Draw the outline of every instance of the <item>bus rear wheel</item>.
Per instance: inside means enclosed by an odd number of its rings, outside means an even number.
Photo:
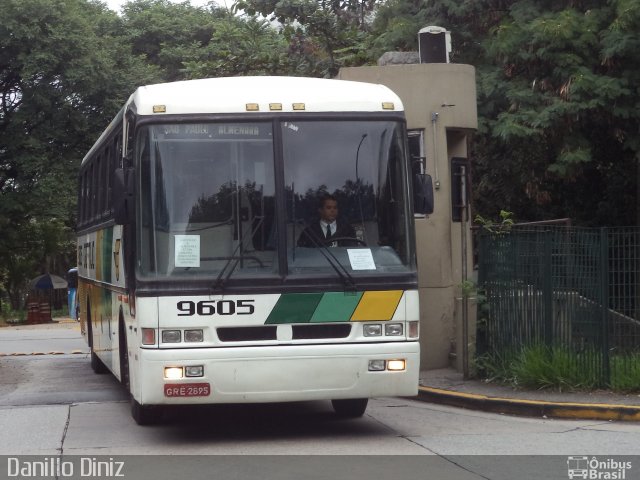
[[[88,342],[90,350],[90,364],[93,371],[97,374],[103,374],[108,372],[108,370],[104,363],[100,359],[95,352],[93,345],[92,325],[90,305],[88,303],[87,308],[87,330]]]
[[[344,399],[332,400],[332,405],[336,414],[343,418],[355,418],[362,417],[366,410],[368,403],[367,397],[362,399]]]
[[[104,374],[108,372],[108,370],[104,363],[98,357],[92,347],[91,350],[90,357],[91,367],[95,374]]]

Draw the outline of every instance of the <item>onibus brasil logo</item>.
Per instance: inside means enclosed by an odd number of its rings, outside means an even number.
[[[627,470],[631,470],[633,464],[629,461],[621,461],[609,458],[602,460],[594,456],[590,458],[587,456],[569,456],[567,460],[568,475],[569,479],[580,478],[587,480],[626,480]]]

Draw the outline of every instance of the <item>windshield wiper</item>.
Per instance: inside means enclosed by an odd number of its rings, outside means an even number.
[[[353,277],[344,266],[340,262],[326,245],[323,240],[318,238],[307,228],[308,224],[302,220],[303,230],[307,237],[321,253],[340,278],[346,290],[351,290],[355,291],[357,287]]]
[[[227,261],[221,270],[211,287],[212,291],[219,289],[224,293],[224,286],[241,260],[252,260],[257,262],[261,268],[263,265],[260,259],[254,256],[249,256],[237,255],[238,251],[243,247],[247,238],[252,238],[258,230],[264,221],[264,217],[260,217],[259,221],[251,231],[251,235],[249,236],[242,235],[242,239],[238,244],[230,256],[226,257],[214,257],[217,259],[226,259]],[[235,262],[226,274],[224,273],[235,260]]]

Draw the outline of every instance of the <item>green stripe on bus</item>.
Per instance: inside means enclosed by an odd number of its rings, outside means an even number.
[[[322,293],[304,293],[300,294],[282,294],[265,323],[270,324],[309,323],[323,295]]]
[[[311,319],[311,323],[334,322],[348,322],[362,297],[363,292],[326,292],[323,296],[314,313]]]

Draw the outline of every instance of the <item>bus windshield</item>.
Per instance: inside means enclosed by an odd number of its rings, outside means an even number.
[[[352,275],[363,275],[407,271],[413,264],[408,206],[403,135],[399,123],[391,121],[300,121],[283,123],[282,127],[287,224],[292,226],[287,243],[289,274],[307,274],[331,271],[330,261],[337,262]],[[324,230],[327,222],[322,219],[323,204],[328,199],[337,209],[336,225],[329,236]]]
[[[136,164],[138,188],[137,217],[137,272],[141,278],[200,278],[210,280],[309,275],[338,278],[412,272],[415,268],[415,256],[412,238],[402,124],[396,121],[368,120],[306,120],[302,121],[226,122],[155,124],[141,127],[136,138]],[[327,239],[308,233],[320,221],[319,202],[329,195],[336,203],[340,238]],[[283,172],[281,183],[275,178],[278,171]],[[283,184],[284,191],[276,192],[276,184]]]

